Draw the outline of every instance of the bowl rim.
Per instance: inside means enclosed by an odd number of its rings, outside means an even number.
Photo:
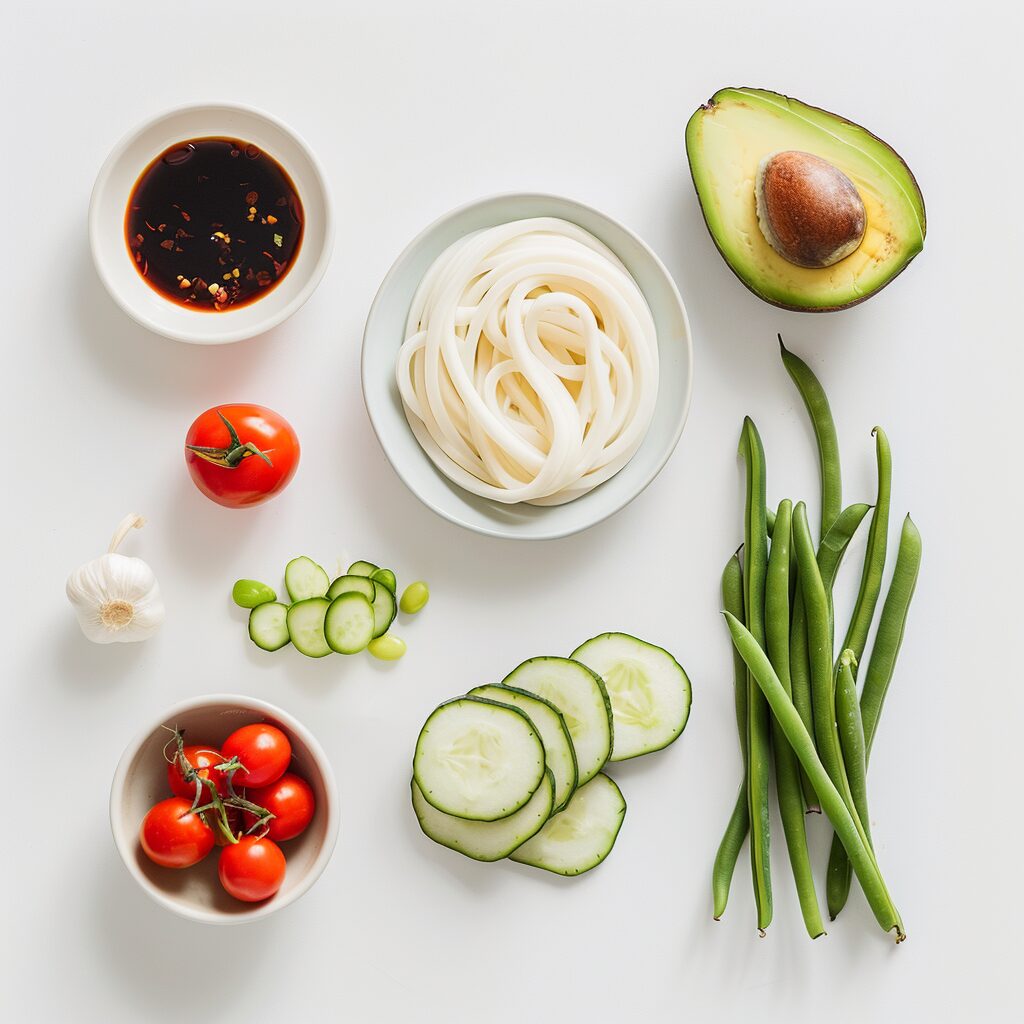
[[[334,240],[334,206],[326,174],[314,151],[302,136],[281,119],[256,106],[230,101],[209,101],[176,105],[157,112],[124,133],[110,151],[97,173],[90,197],[88,216],[88,230],[91,258],[98,276],[115,304],[132,320],[149,331],[174,340],[197,345],[222,345],[250,339],[267,332],[289,318],[309,299],[325,274],[333,252]],[[212,108],[234,111],[266,121],[292,140],[308,162],[323,198],[324,216],[324,239],[315,263],[298,293],[276,312],[246,327],[229,330],[213,338],[196,331],[164,325],[139,310],[126,300],[116,285],[99,250],[99,239],[106,228],[99,223],[99,201],[115,168],[129,147],[138,137],[164,120]]]
[[[527,541],[557,540],[585,531],[618,513],[642,493],[660,473],[676,449],[687,420],[692,402],[694,364],[692,331],[686,308],[676,282],[661,259],[641,237],[616,218],[591,205],[561,194],[534,190],[524,191],[511,190],[486,195],[461,204],[440,215],[414,236],[394,260],[378,288],[368,313],[362,336],[360,370],[363,400],[372,428],[385,457],[407,489],[425,506],[445,520],[479,534],[500,539]],[[384,444],[375,414],[368,397],[366,354],[370,326],[401,266],[416,248],[445,224],[474,208],[510,200],[535,200],[552,201],[580,209],[607,222],[630,238],[644,253],[663,277],[681,314],[685,330],[685,355],[687,378],[681,414],[663,453],[635,489],[583,524],[525,535],[510,527],[505,528],[472,522],[428,499],[415,485]]]
[[[133,736],[118,761],[111,785],[108,809],[110,826],[116,849],[128,872],[148,896],[161,906],[187,919],[221,925],[241,924],[265,917],[292,904],[307,892],[323,873],[336,847],[340,821],[336,781],[327,755],[314,735],[292,715],[276,705],[260,699],[234,693],[211,693],[183,700],[169,707],[156,719]],[[161,725],[183,713],[218,704],[227,704],[258,712],[278,721],[288,730],[299,737],[308,749],[321,775],[326,796],[326,825],[323,845],[304,877],[286,896],[251,905],[252,909],[230,915],[216,910],[199,909],[177,901],[152,884],[142,873],[134,861],[138,830],[126,834],[121,825],[120,805],[124,797],[129,769],[143,746]]]

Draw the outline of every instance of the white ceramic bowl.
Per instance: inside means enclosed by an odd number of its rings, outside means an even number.
[[[197,344],[222,344],[250,338],[273,328],[295,312],[310,296],[326,271],[333,244],[332,210],[324,174],[308,145],[280,120],[253,108],[230,104],[207,104],[177,108],[157,115],[127,134],[114,148],[100,170],[92,194],[89,215],[90,246],[97,273],[115,302],[137,323],[166,337]],[[299,254],[290,270],[266,295],[246,305],[218,313],[187,308],[166,299],[142,280],[128,251],[123,231],[127,201],[140,174],[157,155],[178,141],[211,136],[227,136],[254,143],[280,163],[292,178],[304,209],[304,232]]]
[[[194,698],[171,707],[149,725],[128,745],[117,766],[110,794],[110,821],[116,847],[130,874],[155,902],[186,918],[209,923],[230,924],[262,918],[289,905],[306,893],[324,870],[335,847],[339,825],[338,798],[333,774],[325,753],[311,733],[292,716],[269,703],[240,695],[218,694]],[[281,844],[287,863],[285,881],[276,895],[262,903],[243,903],[226,894],[217,878],[218,847],[198,865],[182,870],[159,867],[150,861],[141,849],[138,834],[141,822],[152,805],[169,797],[163,748],[170,737],[164,725],[185,730],[186,742],[221,743],[240,726],[266,720],[285,730],[294,750],[291,770],[304,777],[313,789],[317,807],[312,822],[300,836]]]
[[[452,522],[487,535],[519,539],[553,539],[581,531],[622,509],[654,479],[676,446],[688,413],[692,382],[692,343],[687,317],[679,292],[664,265],[646,244],[624,226],[599,211],[570,199],[544,194],[505,194],[479,200],[449,212],[424,230],[403,251],[383,281],[367,318],[362,348],[362,388],[369,417],[385,453],[400,478],[425,505]],[[415,290],[426,271],[443,250],[467,233],[519,219],[548,216],[577,223],[607,245],[629,270],[647,299],[657,328],[660,363],[659,392],[654,417],[646,437],[631,461],[608,481],[571,502],[559,506],[506,505],[473,495],[449,481],[424,453],[408,425],[395,380],[395,358],[404,339],[405,323]]]

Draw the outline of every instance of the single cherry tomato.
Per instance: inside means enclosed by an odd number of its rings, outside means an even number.
[[[221,797],[227,795],[227,783],[224,773],[215,770],[215,766],[221,764],[225,759],[222,753],[214,748],[206,746],[193,745],[184,747],[184,754],[187,761],[197,772],[201,779],[207,779],[214,783]],[[196,783],[186,781],[176,753],[174,761],[167,768],[168,783],[174,795],[193,801],[196,795]],[[203,784],[199,803],[204,804],[209,802],[209,787]]]
[[[185,459],[194,483],[209,499],[229,508],[251,507],[267,500],[283,489],[293,477],[299,462],[300,448],[297,436],[288,422],[276,412],[258,405],[238,404],[213,407],[200,415],[190,427],[185,439]]]
[[[144,818],[140,830],[140,841],[146,855],[154,862],[162,866],[172,868],[187,868],[197,863],[209,854],[214,845],[214,834],[198,814],[193,813],[191,800],[179,797],[172,797],[155,804]]]
[[[277,843],[294,838],[303,832],[313,817],[315,806],[315,799],[312,789],[304,779],[287,771],[279,780],[267,786],[246,790],[246,799],[270,811],[275,816],[269,821],[267,835]],[[248,830],[259,819],[248,810],[245,814],[245,826]]]
[[[247,902],[259,902],[272,896],[279,890],[284,879],[286,868],[285,858],[279,847],[270,838],[243,837],[236,843],[223,848],[220,855],[218,870],[220,880],[226,891],[237,899]]]
[[[257,723],[241,727],[229,736],[222,745],[222,751],[226,759],[237,757],[243,767],[236,771],[232,781],[236,790],[243,786],[247,788],[263,787],[278,780],[288,768],[291,758],[291,745],[286,735],[278,728],[267,723]]]

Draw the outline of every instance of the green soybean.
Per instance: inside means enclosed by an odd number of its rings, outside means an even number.
[[[389,633],[369,641],[367,649],[372,656],[380,660],[391,661],[399,660],[406,653],[407,647],[402,639]]]
[[[922,549],[921,535],[910,517],[904,519],[892,580],[882,610],[874,645],[864,674],[860,705],[863,726],[866,769],[884,700],[893,675],[905,630],[906,623],[920,568]],[[838,838],[834,836],[828,865],[826,891],[829,914],[833,920],[843,908],[848,898],[851,880],[851,868],[846,852]]]
[[[782,730],[809,777],[821,801],[822,808],[832,824],[849,858],[869,904],[880,926],[887,931],[895,931],[897,944],[906,937],[902,921],[891,899],[873,854],[863,838],[859,825],[839,791],[833,783],[794,705],[787,695],[767,656],[751,634],[735,617],[726,612],[725,616],[737,648],[768,702]]]
[[[801,787],[799,762],[777,719],[772,715],[772,732],[776,771],[778,802],[792,870],[805,926],[812,939],[825,933],[811,870],[804,819],[804,800]],[[787,696],[791,696],[790,667],[789,660],[792,503],[787,498],[779,504],[767,568],[765,607],[765,625],[767,654]]]
[[[842,509],[842,490],[840,456],[837,433],[826,394],[818,379],[803,360],[786,349],[780,334],[779,336],[780,350],[783,363],[799,392],[807,410],[815,436],[818,451],[821,488],[821,506],[820,537],[825,536]]]
[[[430,595],[428,585],[423,581],[417,581],[408,585],[403,592],[399,604],[400,610],[405,614],[415,614],[422,610],[428,602]]]
[[[747,796],[747,672],[746,667],[733,645],[734,679],[734,703],[743,768],[743,774],[735,804],[715,858],[712,875],[713,915],[718,921],[725,911],[732,879],[740,850],[749,830],[749,812]],[[743,574],[738,552],[730,558],[723,571],[721,583],[723,607],[740,620],[744,619]]]
[[[770,823],[769,794],[771,717],[767,701],[749,670],[747,674],[748,721],[747,726],[747,794],[749,805],[751,860],[758,928],[763,933],[771,922],[773,910],[770,869]],[[764,618],[764,600],[768,550],[766,515],[766,471],[763,445],[753,421],[745,417],[739,447],[746,469],[746,499],[744,521],[744,604],[748,628],[758,644],[765,645]]]
[[[878,485],[877,499],[869,532],[859,591],[843,647],[852,651],[857,663],[863,656],[864,650],[880,592],[886,559],[892,473],[891,450],[887,437],[881,427],[875,427],[873,432],[875,437]]]
[[[238,579],[232,587],[232,600],[240,607],[250,609],[278,600],[275,591],[267,585],[259,581],[247,579]]]

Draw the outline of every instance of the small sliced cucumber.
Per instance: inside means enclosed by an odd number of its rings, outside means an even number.
[[[582,644],[571,656],[601,676],[610,697],[614,721],[614,740],[611,761],[621,761],[662,749],[676,740],[686,725],[691,703],[691,684],[685,672],[675,659],[663,649],[624,633],[604,633]]]
[[[254,644],[264,650],[272,652],[280,649],[291,642],[287,623],[288,607],[280,602],[267,602],[254,607],[250,613],[248,627],[250,637]]]
[[[293,603],[314,598],[323,598],[326,594],[331,580],[322,567],[306,556],[300,556],[293,559],[287,564],[284,575],[286,587]]]
[[[576,787],[578,775],[575,752],[570,734],[561,713],[555,705],[541,697],[509,686],[492,684],[475,688],[469,692],[469,696],[478,696],[520,707],[527,713],[539,732],[545,749],[546,764],[555,779],[555,804],[552,813],[558,813],[567,805]]]
[[[577,760],[580,787],[595,776],[607,761],[612,749],[612,713],[608,695],[600,678],[580,662],[560,657],[537,657],[524,662],[505,677],[503,683],[547,699],[557,707],[563,716],[573,741]]]
[[[373,638],[381,637],[386,633],[397,614],[397,603],[394,593],[384,585],[375,585],[375,595],[373,601],[374,621],[375,619]]]
[[[362,560],[357,560],[350,565],[347,571],[347,575],[356,575],[369,577],[373,572],[377,571],[379,567],[373,563]]]
[[[397,594],[397,580],[395,574],[391,569],[384,568],[380,568],[373,571],[369,576],[374,582],[381,583],[389,589],[393,594]]]
[[[494,821],[508,817],[527,804],[545,778],[545,750],[538,731],[526,713],[517,707],[477,697],[460,697],[442,704],[431,713],[421,731],[416,744],[413,769],[414,778],[427,803],[446,814],[474,821]]]
[[[368,577],[351,574],[346,574],[334,579],[325,596],[331,601],[343,593],[352,592],[360,593],[372,603],[375,597],[375,585]]]
[[[308,657],[321,658],[331,653],[331,649],[327,642],[324,629],[325,617],[331,603],[323,597],[316,597],[296,602],[287,610],[287,628],[292,643],[299,652]]]
[[[626,803],[617,785],[605,774],[599,773],[589,783],[577,789],[567,808],[560,814],[551,818],[538,833],[510,854],[512,860],[559,874],[573,876],[589,871],[604,860],[614,845],[626,811]]]
[[[355,654],[365,649],[373,638],[374,620],[374,610],[369,600],[363,594],[352,591],[343,593],[330,602],[324,621],[324,629],[325,641],[331,650],[343,654]]]
[[[513,814],[500,820],[489,822],[467,820],[442,813],[428,803],[414,779],[412,783],[412,801],[421,829],[428,838],[439,844],[478,861],[492,862],[505,858],[538,832],[549,817],[553,803],[554,781],[550,772],[546,772],[542,783],[524,806]]]

